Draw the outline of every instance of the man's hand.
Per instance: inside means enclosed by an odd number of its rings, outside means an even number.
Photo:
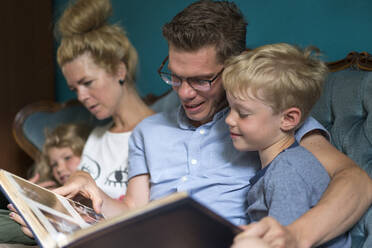
[[[298,248],[298,243],[296,239],[287,227],[283,226],[272,217],[266,217],[258,222],[253,223],[242,228],[246,229],[241,233],[235,237],[234,242],[232,248],[240,248],[244,246],[246,247],[250,247],[248,242],[258,242],[257,239],[261,239],[260,243],[267,245],[261,247],[282,248]],[[253,248],[257,246],[252,245]]]

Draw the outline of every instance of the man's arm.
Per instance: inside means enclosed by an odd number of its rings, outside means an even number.
[[[331,178],[330,184],[319,202],[315,206],[294,222],[288,226],[283,226],[272,217],[266,217],[259,221],[246,226],[244,231],[239,238],[252,237],[260,238],[266,242],[272,247],[279,248],[306,248],[322,244],[343,233],[353,226],[359,219],[371,204],[372,200],[372,179],[350,159],[335,148],[320,134],[313,133],[304,137],[300,143],[316,156],[326,169]]]
[[[371,204],[372,200],[372,181],[366,173],[349,158],[334,147],[320,134],[314,133],[306,136],[301,140],[300,144],[309,150],[324,166],[331,178],[331,182],[318,204],[293,223],[287,227],[292,234],[299,243],[299,247],[308,247],[321,244],[345,232],[355,224]]]

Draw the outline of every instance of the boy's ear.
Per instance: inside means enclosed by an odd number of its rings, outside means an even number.
[[[292,107],[292,108],[287,109],[282,112],[281,129],[284,131],[290,131],[295,129],[300,122],[302,114],[300,109],[296,107]]]

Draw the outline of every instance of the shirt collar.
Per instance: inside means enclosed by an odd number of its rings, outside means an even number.
[[[249,180],[252,187],[260,178],[264,176],[267,170],[270,166],[272,163],[271,161],[266,167],[262,168],[255,173],[257,174],[250,179]],[[288,150],[296,147],[300,145],[297,143],[299,142],[295,141],[289,147],[280,152],[281,153],[282,153]]]

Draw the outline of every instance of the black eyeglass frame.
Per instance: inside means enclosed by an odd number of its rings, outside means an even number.
[[[194,90],[201,91],[207,91],[211,89],[212,85],[212,84],[222,73],[224,69],[223,67],[212,79],[209,80],[205,79],[201,80],[209,83],[209,87],[207,90],[203,90],[197,89],[188,81],[192,78],[182,78],[179,76],[178,75],[165,72],[163,72],[161,71],[168,60],[169,56],[166,56],[166,57],[161,64],[157,71],[159,75],[165,83],[166,83],[173,86],[180,86],[183,80],[185,80]],[[178,85],[171,84],[164,80],[162,76],[162,73],[171,77],[175,77],[179,79],[180,80],[180,84]]]

